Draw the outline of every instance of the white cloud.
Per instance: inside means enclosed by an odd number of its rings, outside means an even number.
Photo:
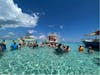
[[[4,39],[9,38],[10,38],[10,35],[5,35],[1,37]]]
[[[15,1],[11,0],[0,0],[0,25],[1,29],[3,26],[3,28],[10,27],[29,27],[34,26],[32,27],[36,26],[37,23],[39,18],[38,14],[40,13],[33,13],[33,15],[30,15],[26,13],[22,12],[22,9],[18,7],[18,5],[13,2]]]
[[[41,35],[40,34],[39,39],[43,40],[47,38],[46,37],[45,35]]]
[[[60,29],[63,29],[63,25],[60,25]]]
[[[14,32],[8,32],[9,35],[15,35]]]
[[[65,41],[65,38],[62,38],[62,41]]]
[[[28,34],[29,33],[31,34],[36,32],[38,31],[31,29],[33,30],[28,30]]]
[[[44,34],[40,32],[39,34],[42,35]]]
[[[53,28],[56,26],[54,25],[48,25],[48,27]]]

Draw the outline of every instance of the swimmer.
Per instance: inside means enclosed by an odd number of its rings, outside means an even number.
[[[94,51],[92,47],[90,46],[89,45],[88,52],[89,53],[94,53]]]
[[[18,49],[18,46],[14,40],[13,43],[11,46],[11,50],[15,50]]]
[[[70,52],[71,49],[68,45],[67,48],[67,52]]]
[[[81,45],[80,44],[79,51],[82,52],[84,51],[84,47]]]
[[[43,43],[42,41],[41,47],[44,47],[45,45],[44,41]]]

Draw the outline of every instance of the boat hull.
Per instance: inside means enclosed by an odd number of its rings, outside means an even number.
[[[99,50],[100,49],[99,42],[92,42],[84,41],[82,42],[86,45],[84,46],[88,48],[90,46],[97,50]]]

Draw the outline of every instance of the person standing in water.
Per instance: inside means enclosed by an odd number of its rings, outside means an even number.
[[[2,51],[6,51],[6,41],[4,39],[2,42]]]
[[[11,46],[11,50],[15,50],[18,49],[18,46],[14,40],[13,43]]]
[[[83,52],[84,51],[84,47],[81,45],[80,44],[79,51],[79,52]]]
[[[92,47],[90,46],[89,45],[88,52],[89,53],[94,53],[94,51]]]

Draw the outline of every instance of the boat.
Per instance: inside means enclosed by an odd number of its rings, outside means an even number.
[[[99,48],[100,50],[100,45],[99,47],[100,41],[100,30],[98,30],[96,31],[91,33],[86,35],[86,36],[93,37],[95,36],[95,38],[87,39],[82,40],[83,44],[84,42],[85,47],[89,48],[88,47],[90,46],[94,49],[99,50],[100,52]]]
[[[24,40],[27,42],[32,42],[36,40],[37,39],[33,36],[25,36]]]
[[[32,35],[34,34],[27,32],[25,36],[18,38],[19,39],[24,40],[26,42],[32,42],[36,41],[36,37]]]
[[[56,43],[58,43],[58,39],[57,34],[49,34],[47,38],[47,42],[51,44]]]

